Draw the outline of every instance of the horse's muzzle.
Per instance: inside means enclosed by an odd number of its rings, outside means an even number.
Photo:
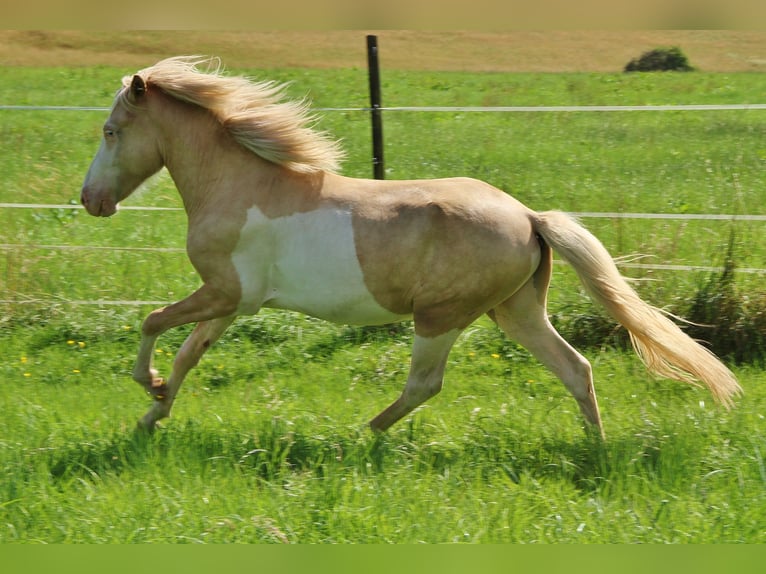
[[[104,217],[108,217],[114,214],[117,210],[117,206],[115,201],[100,194],[94,194],[88,186],[83,186],[81,193],[80,201],[90,215]]]

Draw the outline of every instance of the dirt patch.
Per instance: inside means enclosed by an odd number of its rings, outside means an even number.
[[[698,70],[712,72],[766,71],[766,32],[728,30],[592,31],[434,32],[389,30],[376,32],[347,30],[339,31],[218,32],[204,31],[85,32],[81,31],[0,31],[0,65],[39,66],[79,66],[108,65],[135,68],[145,67],[164,57],[182,54],[219,55],[228,68],[366,68],[365,35],[372,32],[378,36],[381,65],[387,69],[414,70],[536,72],[619,72],[630,59],[654,47],[679,46]]]

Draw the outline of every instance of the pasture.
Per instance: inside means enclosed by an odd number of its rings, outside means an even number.
[[[720,408],[702,390],[650,378],[634,355],[604,342],[580,348],[592,362],[608,441],[584,435],[577,406],[553,375],[483,320],[460,338],[448,363],[444,392],[379,438],[366,431],[365,422],[398,395],[406,375],[411,333],[408,325],[368,329],[343,327],[288,313],[268,312],[238,320],[190,376],[164,429],[148,439],[131,433],[148,400],[130,379],[141,319],[157,302],[174,301],[199,285],[183,251],[186,219],[181,211],[123,211],[108,221],[87,217],[81,209],[0,209],[0,240],[4,265],[0,268],[3,420],[0,424],[0,542],[766,542],[765,376],[759,364],[732,365],[746,393],[730,413]],[[533,114],[387,113],[384,118],[387,178],[473,175],[506,190],[533,208],[593,212],[764,214],[765,111]],[[385,70],[383,92],[385,105],[526,105],[760,103],[766,80],[759,74],[698,74],[684,75],[419,73]],[[0,126],[1,203],[76,203],[81,182],[97,144],[105,112],[3,111]],[[584,219],[615,256],[652,255],[640,262],[701,266],[722,265],[732,232],[737,267],[766,269],[763,221]],[[18,68],[6,68],[0,80],[0,104],[108,106],[121,77],[133,68]],[[249,74],[292,83],[291,94],[310,96],[317,107],[364,107],[367,103],[365,71],[282,69]],[[625,268],[647,301],[682,315],[708,273]],[[324,112],[318,125],[343,139],[348,155],[343,174],[362,177],[370,175],[369,116],[358,111]],[[568,268],[557,265],[551,287],[551,314],[567,337],[596,314]],[[179,202],[169,178],[160,176],[124,206],[179,207]],[[164,374],[187,330],[181,328],[161,338],[155,361]],[[736,273],[736,287],[743,293],[764,294],[764,275]],[[100,306],[71,303],[104,300]]]

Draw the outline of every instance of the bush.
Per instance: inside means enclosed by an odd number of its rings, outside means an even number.
[[[766,364],[766,292],[753,292],[743,295],[736,287],[734,280],[734,272],[736,268],[735,253],[735,238],[732,230],[722,272],[711,275],[699,288],[689,307],[686,317],[692,324],[686,327],[687,334],[696,339],[706,341],[709,348],[718,356],[738,364],[751,363],[762,365]]]
[[[760,289],[743,292],[735,283],[736,259],[736,237],[732,227],[727,248],[723,255],[722,269],[711,273],[701,279],[695,291],[686,304],[672,311],[684,319],[678,324],[687,334],[724,360],[736,364],[751,364],[766,367],[766,291]],[[579,349],[615,348],[625,350],[630,348],[629,334],[600,308],[588,303],[578,301],[564,307],[549,318],[554,326],[569,343]]]
[[[668,48],[658,48],[645,52],[638,58],[632,59],[624,68],[625,72],[678,71],[693,71],[694,69],[689,63],[687,58],[678,46]]]

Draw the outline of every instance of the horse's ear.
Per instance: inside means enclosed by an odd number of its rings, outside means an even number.
[[[145,82],[142,77],[138,75],[134,75],[130,86],[132,96],[136,99],[140,98],[145,94],[146,90],[146,86]]]

